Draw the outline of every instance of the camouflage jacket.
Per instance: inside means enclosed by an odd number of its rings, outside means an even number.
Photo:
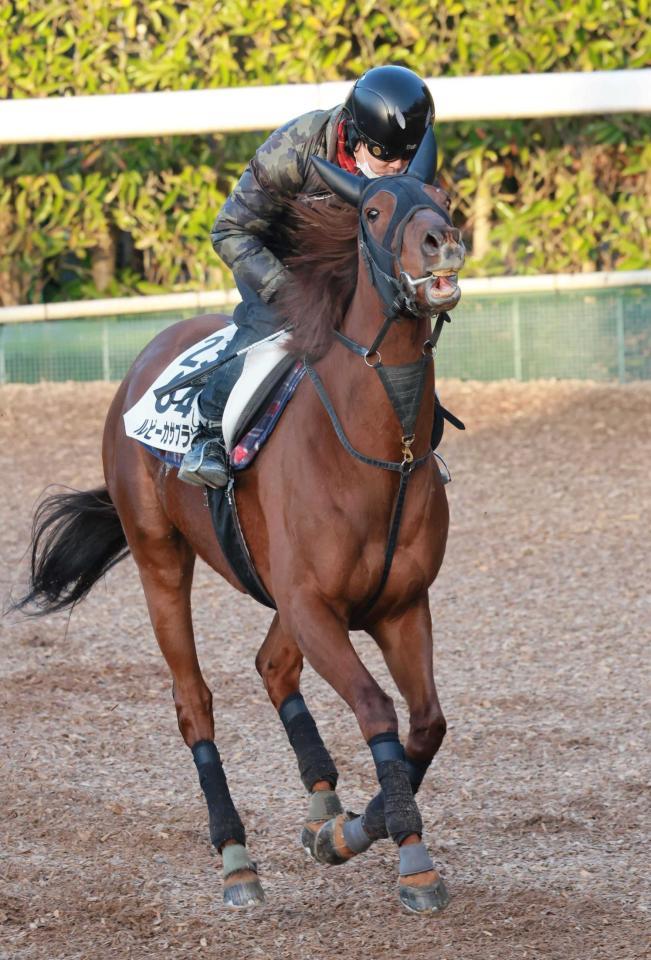
[[[278,226],[284,219],[283,200],[301,195],[310,196],[330,194],[309,161],[312,153],[336,162],[337,130],[342,108],[338,106],[331,110],[313,111],[289,122],[277,130],[260,146],[217,216],[211,232],[212,245],[218,254],[233,271],[236,281],[241,281],[253,289],[266,303],[272,298],[286,278],[286,269],[282,261],[283,252],[274,236],[279,234]]]

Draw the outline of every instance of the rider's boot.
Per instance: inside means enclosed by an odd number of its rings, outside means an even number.
[[[185,455],[178,472],[179,479],[188,483],[201,486],[205,485],[217,489],[226,486],[229,478],[229,469],[228,454],[225,448],[222,426],[224,413],[229,393],[238,375],[237,361],[232,361],[228,370],[221,371],[207,382],[198,398],[197,411],[202,425],[193,440],[191,448]]]
[[[245,356],[236,356],[210,377],[200,393],[197,406],[201,427],[194,439],[190,450],[185,455],[178,472],[178,478],[191,484],[208,486],[216,489],[225,487],[229,480],[229,457],[225,447],[222,425],[224,413],[229,396],[244,367]],[[230,353],[234,352],[262,337],[259,331],[244,327],[238,329],[230,343]]]
[[[191,448],[185,455],[178,471],[178,478],[183,481],[194,485],[207,486],[216,489],[226,486],[229,477],[228,456],[224,443],[222,431],[222,422],[206,419],[194,439]]]

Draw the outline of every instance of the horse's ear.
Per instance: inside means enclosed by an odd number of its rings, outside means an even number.
[[[350,205],[357,207],[367,182],[367,178],[363,176],[357,176],[344,170],[325,159],[312,155],[311,161],[320,177],[333,192]]]
[[[437,165],[437,144],[435,135],[431,126],[429,126],[419,146],[417,151],[405,172],[409,175],[417,178],[423,182],[429,184],[433,182],[436,173]]]

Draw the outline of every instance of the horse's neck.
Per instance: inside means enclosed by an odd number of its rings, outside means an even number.
[[[367,347],[373,343],[385,320],[380,299],[371,285],[367,283],[359,283],[342,325],[342,332],[350,338]],[[425,319],[405,318],[392,324],[379,348],[383,363],[391,365],[404,364],[418,360],[422,355],[423,344],[431,332],[430,322]]]

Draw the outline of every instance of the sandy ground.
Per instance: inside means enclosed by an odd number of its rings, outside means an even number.
[[[219,862],[209,844],[205,811],[190,754],[178,734],[166,669],[155,645],[134,565],[129,557],[73,614],[31,621],[12,615],[1,621],[0,823],[0,957],[24,960],[129,958],[372,958],[633,960],[649,955],[649,677],[644,645],[651,632],[648,519],[651,509],[651,384],[622,387],[571,383],[479,384],[442,383],[444,400],[469,424],[465,436],[449,430],[442,448],[452,467],[450,540],[444,567],[432,591],[439,689],[450,733],[419,797],[428,843],[454,898],[441,916],[417,917],[402,912],[395,893],[397,853],[387,841],[343,868],[321,868],[307,859],[297,840],[306,803],[290,749],[254,670],[254,656],[270,618],[269,612],[228,588],[203,566],[197,570],[194,601],[200,659],[215,695],[218,743],[265,887],[268,904],[252,913],[230,912],[222,905]],[[0,388],[2,596],[23,584],[32,505],[47,482],[87,488],[100,481],[99,446],[103,417],[114,388],[101,383]],[[348,808],[359,809],[374,790],[371,760],[350,712],[308,668],[303,689],[341,771],[340,792]],[[357,649],[406,715],[402,704],[369,637],[356,635]]]

